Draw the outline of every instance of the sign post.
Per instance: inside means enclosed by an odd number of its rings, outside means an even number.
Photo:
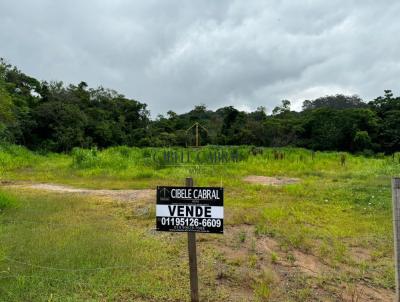
[[[396,296],[395,301],[400,302],[399,284],[400,278],[400,220],[400,178],[392,178],[392,192],[393,214],[393,222],[394,240],[395,274]]]
[[[193,178],[186,178],[186,187],[161,186],[157,187],[156,222],[156,227],[157,231],[177,232],[188,232],[188,246],[190,274],[191,302],[199,302],[197,264],[196,241],[196,232],[207,233],[223,233],[223,188],[217,187],[193,187]]]
[[[189,263],[190,277],[191,297],[191,301],[194,302],[199,302],[198,284],[197,261],[196,237],[196,233],[194,232],[188,232],[188,245]],[[186,178],[186,187],[193,187],[193,179],[191,178]]]

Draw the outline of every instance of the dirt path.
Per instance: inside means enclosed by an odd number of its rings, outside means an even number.
[[[106,197],[121,201],[125,201],[148,200],[155,199],[155,190],[146,189],[138,190],[122,190],[94,189],[76,188],[63,185],[52,184],[44,183],[34,183],[30,184],[5,184],[6,186],[11,187],[18,187],[22,188],[39,190],[44,191],[49,191],[57,193],[77,194],[84,195],[89,195],[93,196]]]
[[[266,185],[279,186],[296,183],[300,181],[301,180],[297,178],[279,177],[270,177],[264,176],[250,175],[242,179],[244,180],[244,181],[249,183]]]

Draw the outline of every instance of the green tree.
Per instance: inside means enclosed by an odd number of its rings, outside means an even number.
[[[363,102],[363,101],[360,97],[356,95],[348,96],[341,94],[337,94],[335,95],[331,95],[318,98],[314,100],[305,100],[303,103],[303,110],[311,110],[320,108],[343,109],[367,108],[367,104]]]
[[[275,115],[283,114],[289,112],[290,112],[291,102],[288,100],[282,100],[282,102],[281,106],[278,106],[274,108],[272,112],[274,116]]]
[[[36,122],[35,135],[32,139],[31,143],[44,149],[54,151],[68,151],[77,146],[83,147],[86,146],[84,131],[87,121],[87,116],[76,106],[77,105],[59,102],[49,102],[39,105],[34,111],[34,115]]]
[[[372,145],[372,142],[370,137],[367,131],[357,131],[355,134],[353,141],[354,142],[354,146],[353,150],[356,151],[362,151],[367,149],[371,149]]]

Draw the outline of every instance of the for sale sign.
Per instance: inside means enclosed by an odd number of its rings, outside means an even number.
[[[181,187],[159,186],[157,190],[156,219],[157,231],[182,232],[223,233],[223,188],[213,187]]]

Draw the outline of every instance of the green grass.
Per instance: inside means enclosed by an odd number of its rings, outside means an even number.
[[[16,201],[11,195],[4,192],[0,191],[0,212],[8,208],[15,206],[16,202]]]
[[[345,167],[340,165],[340,152],[316,152],[314,158],[309,150],[287,148],[263,150],[263,154],[252,156],[251,147],[238,147],[242,161],[220,165],[198,164],[169,166],[162,162],[162,149],[117,147],[100,151],[76,149],[70,154],[38,154],[16,146],[2,146],[0,150],[0,175],[3,181],[44,182],[57,183],[80,187],[117,189],[136,188],[154,188],[158,185],[183,185],[185,177],[192,176],[196,185],[225,186],[225,222],[228,233],[222,236],[210,235],[199,235],[199,271],[203,298],[210,301],[234,300],[243,302],[243,296],[251,300],[296,301],[307,301],[322,294],[313,290],[316,285],[329,297],[341,293],[341,284],[365,284],[370,287],[392,291],[394,287],[390,178],[400,174],[400,163],[390,157],[366,157],[347,154]],[[182,234],[154,233],[154,210],[143,216],[134,214],[138,205],[153,208],[155,204],[130,204],[113,202],[87,196],[65,195],[9,187],[0,192],[0,301],[180,301],[188,299],[188,276],[186,246],[186,237]],[[291,263],[296,261],[293,251],[315,255],[325,265],[335,270],[328,276],[307,276],[298,272],[287,279],[288,288],[279,285],[279,278],[272,277],[271,269],[286,259]],[[300,183],[279,187],[245,183],[242,178],[248,175],[282,176],[301,178]],[[260,242],[268,237],[276,241],[280,248],[267,257],[259,252]],[[284,160],[276,160],[273,153],[277,150],[285,154]],[[253,233],[243,232],[242,226],[252,227]],[[156,162],[150,156],[157,151]],[[247,255],[244,259],[240,258],[241,252]],[[235,232],[235,237],[231,238],[229,232]]]
[[[80,198],[75,198],[29,193],[19,196],[20,207],[7,213],[1,217],[1,228],[0,235],[3,248],[3,255],[7,255],[2,265],[1,298],[10,301],[46,300],[57,301],[80,301],[108,299],[116,299],[120,296],[135,298],[140,298],[142,295],[156,299],[162,292],[164,297],[178,299],[183,293],[175,288],[187,289],[179,285],[185,276],[176,273],[175,259],[170,256],[179,254],[178,246],[159,240],[164,234],[153,234],[144,230],[142,226],[136,228],[120,215],[113,205],[100,204]],[[157,265],[170,268],[170,270],[158,270]],[[165,280],[174,280],[174,283],[169,285],[161,281]],[[175,274],[179,278],[172,278]],[[111,217],[109,213],[116,214]]]

